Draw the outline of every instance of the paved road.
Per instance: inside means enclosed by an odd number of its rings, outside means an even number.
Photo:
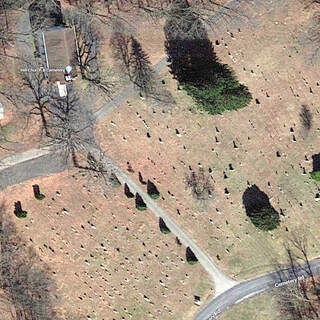
[[[266,274],[250,280],[246,281],[240,283],[216,297],[195,316],[194,320],[211,320],[218,319],[216,318],[235,304],[260,292],[272,289],[273,288],[278,288],[289,282],[286,281],[296,281],[296,279],[301,280],[310,277],[310,270],[305,266],[301,267],[297,267],[294,272],[290,269],[286,269]],[[320,275],[320,257],[310,262],[312,275]]]
[[[2,190],[9,186],[14,185],[33,178],[45,175],[61,172],[67,169],[68,167],[64,157],[60,153],[56,152],[49,152],[45,149],[38,150],[33,150],[32,154],[29,150],[27,153],[19,154],[17,158],[11,157],[9,158],[14,161],[12,166],[8,166],[8,158],[4,159],[2,163],[0,161],[0,190]]]

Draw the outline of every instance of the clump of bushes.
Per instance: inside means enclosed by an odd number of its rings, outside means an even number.
[[[247,87],[239,83],[231,71],[230,71],[224,64],[219,72],[215,72],[210,82],[200,84],[198,83],[181,83],[187,94],[193,97],[196,102],[197,106],[210,114],[221,114],[225,111],[237,110],[248,105],[252,99],[252,96]]]
[[[227,65],[220,62],[214,51],[212,43],[209,38],[205,27],[199,17],[195,15],[187,1],[178,1],[172,8],[164,28],[166,39],[165,46],[168,56],[169,67],[174,77],[182,88],[194,99],[199,108],[206,111],[210,114],[220,114],[227,110],[236,110],[244,107],[248,105],[253,98],[247,87],[239,83],[233,71]]]
[[[163,234],[167,234],[171,233],[170,229],[168,228],[166,224],[162,218],[159,218],[159,226],[160,230]]]
[[[136,192],[135,205],[136,203],[136,208],[140,211],[146,210],[147,208],[147,206],[141,196],[137,193]]]
[[[14,213],[18,218],[23,218],[27,217],[27,211],[22,210],[22,206],[20,201],[18,201],[14,203],[14,208],[15,206]]]
[[[245,191],[243,195],[243,203],[245,207],[247,216],[249,217],[251,221],[257,228],[261,230],[266,231],[272,230],[276,228],[280,225],[280,216],[278,212],[274,209],[270,202],[267,194],[262,191],[255,185],[248,187]]]
[[[147,192],[149,196],[153,199],[155,199],[159,198],[160,194],[160,193],[154,183],[149,180],[147,182]]]
[[[32,188],[33,186],[34,197],[38,200],[43,200],[45,197],[45,195],[41,194],[39,185],[33,185]]]
[[[117,188],[121,186],[121,183],[115,173],[111,172],[111,175],[110,173],[108,180],[109,178],[109,182],[110,184],[113,188]]]
[[[186,259],[189,264],[192,265],[196,264],[198,261],[197,257],[195,255],[191,249],[189,248],[191,247],[187,247],[186,250]]]

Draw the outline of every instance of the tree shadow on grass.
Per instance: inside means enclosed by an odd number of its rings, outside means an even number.
[[[190,247],[187,247],[186,250],[186,259],[189,264],[194,264],[199,261],[198,260],[197,258]]]
[[[205,29],[200,19],[193,14],[186,2],[181,2],[180,7],[178,5],[172,11],[172,15],[167,20],[164,29],[166,39],[165,46],[168,56],[169,67],[174,77],[181,84],[188,94],[194,98],[198,106],[211,114],[216,114],[224,112],[226,110],[232,110],[244,107],[251,101],[252,97],[247,87],[239,83],[234,73],[228,65],[220,63],[216,56],[211,42]]]
[[[312,156],[313,164],[313,172],[315,172],[320,171],[320,153],[318,154],[316,154]]]
[[[280,223],[280,219],[279,214],[272,206],[266,193],[262,191],[255,185],[247,188],[243,195],[243,203],[245,207],[246,213],[247,215],[255,226],[260,229],[266,231],[275,229]]]
[[[55,283],[49,275],[50,269],[41,259],[37,254],[34,249],[26,245],[20,237],[16,228],[10,217],[6,216],[4,203],[0,205],[0,290],[1,288],[0,298],[11,311],[13,319],[26,319],[45,320],[60,319],[57,314],[54,307],[57,303],[57,299],[56,292],[57,288]]]

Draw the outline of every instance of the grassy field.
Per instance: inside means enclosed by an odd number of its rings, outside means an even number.
[[[23,240],[34,248],[41,259],[50,266],[50,273],[56,282],[58,288],[57,295],[61,301],[59,308],[84,320],[88,315],[93,319],[113,319],[120,320],[129,318],[136,319],[190,319],[198,308],[194,303],[194,295],[200,296],[203,303],[213,292],[211,280],[199,264],[191,266],[186,262],[185,247],[177,245],[174,234],[164,234],[160,232],[158,221],[149,210],[139,211],[135,208],[134,199],[127,199],[123,193],[122,187],[117,189],[112,188],[105,193],[92,181],[72,171],[30,181],[7,189],[0,196],[5,202],[8,215],[11,215]],[[13,203],[18,200],[22,201],[22,208],[28,212],[27,218],[19,219],[13,216]],[[32,184],[39,184],[41,193],[47,196],[42,201],[37,200],[33,197]]]
[[[177,90],[177,84],[166,69],[160,76],[176,100],[176,107],[168,110],[152,107],[148,101],[136,100],[120,106],[97,125],[96,136],[102,147],[126,171],[129,162],[135,172],[129,174],[138,182],[138,172],[145,180],[151,179],[162,194],[157,202],[199,243],[225,272],[236,279],[244,279],[273,269],[274,263],[286,263],[284,245],[292,232],[302,233],[307,227],[310,246],[310,257],[318,256],[320,252],[319,235],[317,228],[319,221],[318,215],[320,203],[314,200],[319,188],[308,173],[312,170],[312,155],[320,152],[318,145],[319,133],[317,124],[320,118],[317,102],[319,98],[318,74],[308,60],[308,47],[301,46],[291,35],[299,22],[301,26],[307,24],[310,14],[300,15],[302,8],[299,1],[283,2],[268,6],[259,1],[254,9],[249,2],[245,2],[243,8],[250,16],[250,23],[237,20],[217,26],[211,41],[219,40],[220,45],[214,48],[222,62],[227,63],[234,69],[240,81],[248,86],[253,96],[253,102],[246,108],[216,116],[211,116],[196,111],[193,100],[181,90]],[[273,207],[280,213],[281,223],[277,230],[270,232],[258,231],[247,218],[242,197],[246,189],[254,184],[267,194]],[[206,203],[201,203],[193,198],[184,181],[185,175],[199,166],[203,167],[210,176],[215,187],[215,199]],[[303,128],[299,115],[303,104],[307,104],[313,116],[313,124],[309,131]]]
[[[259,294],[253,297],[238,304],[228,311],[222,315],[219,319],[222,320],[249,320],[253,319],[258,320],[275,320],[280,319],[280,315],[277,310],[277,305],[272,292],[265,293]]]

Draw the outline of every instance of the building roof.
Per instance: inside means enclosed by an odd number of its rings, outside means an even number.
[[[74,31],[72,28],[64,27],[59,27],[44,31],[42,35],[45,49],[46,61],[47,66],[45,67],[49,69],[49,79],[52,82],[60,81],[61,83],[65,83],[64,75],[66,66],[71,65],[75,71],[76,59],[76,41]],[[50,72],[50,70],[62,70],[60,71]]]

